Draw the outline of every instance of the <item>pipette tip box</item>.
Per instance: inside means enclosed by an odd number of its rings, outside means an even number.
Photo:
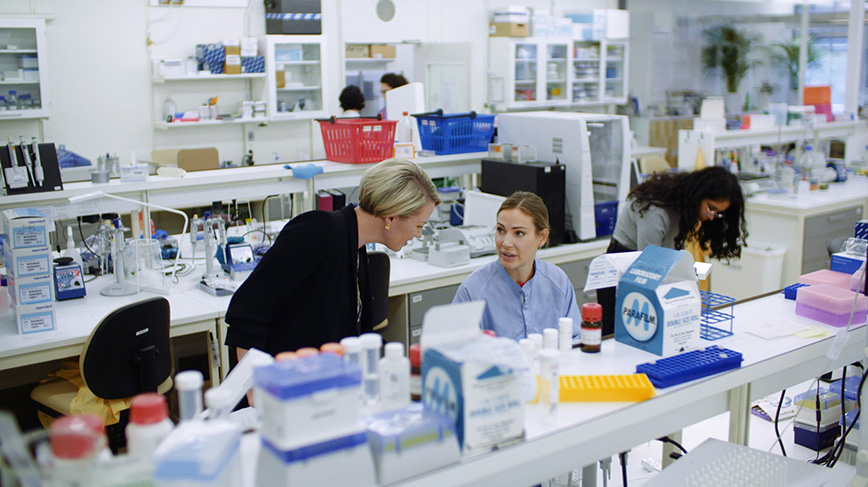
[[[797,296],[795,313],[798,315],[813,319],[832,326],[841,327],[846,326],[850,320],[851,309],[853,312],[852,324],[864,324],[868,315],[868,297],[843,288],[826,284],[819,284],[800,290]]]
[[[689,381],[705,377],[728,370],[740,367],[743,358],[741,353],[717,346],[712,346],[704,349],[691,351],[636,366],[636,373],[645,373],[656,388],[665,388]]]

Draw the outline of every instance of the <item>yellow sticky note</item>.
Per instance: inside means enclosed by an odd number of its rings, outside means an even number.
[[[796,336],[802,338],[820,338],[832,335],[827,329],[816,327],[809,327],[799,331],[795,333]]]

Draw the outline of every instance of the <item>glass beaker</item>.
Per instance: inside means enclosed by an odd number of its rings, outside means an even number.
[[[128,270],[128,282],[136,285],[139,290],[147,289],[152,291],[161,289],[165,289],[166,285],[160,245],[160,241],[152,238],[146,239],[134,239],[129,241],[125,253],[125,263]]]

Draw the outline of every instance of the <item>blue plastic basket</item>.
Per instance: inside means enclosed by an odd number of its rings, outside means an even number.
[[[635,373],[645,373],[656,388],[664,388],[711,375],[728,370],[740,367],[743,359],[742,354],[728,349],[716,346],[712,346],[701,350],[696,350],[665,358],[653,362],[637,365]]]
[[[439,155],[486,151],[494,133],[494,115],[478,114],[474,112],[443,115],[442,109],[434,112],[413,115],[417,121],[422,149],[433,151]]]

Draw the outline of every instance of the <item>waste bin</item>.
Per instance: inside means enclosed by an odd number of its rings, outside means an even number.
[[[742,299],[784,288],[781,282],[782,276],[783,258],[787,248],[782,246],[755,242],[749,242],[750,247],[742,247],[741,259],[733,259],[728,263],[719,260],[711,259],[713,265],[711,273],[711,291],[738,299]]]

